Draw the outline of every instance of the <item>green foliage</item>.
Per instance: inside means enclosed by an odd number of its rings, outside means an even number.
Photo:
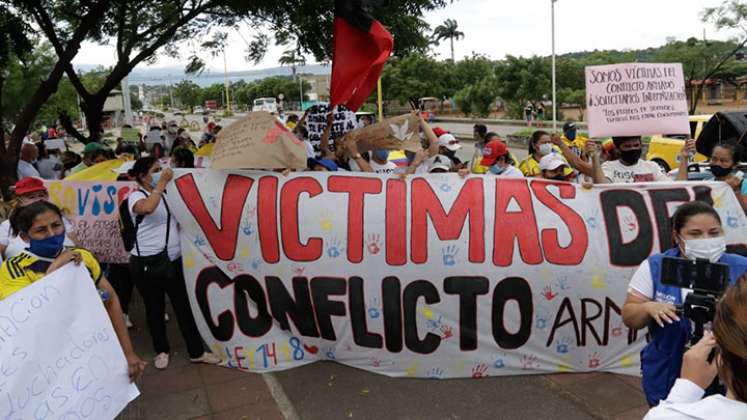
[[[193,82],[188,80],[183,80],[174,86],[173,94],[183,106],[189,107],[190,111],[191,112],[195,106],[200,103],[201,95],[201,90],[199,86]]]
[[[491,75],[484,78],[478,82],[472,85],[468,85],[455,94],[454,99],[459,109],[465,116],[486,117],[490,114],[497,95],[497,81],[495,77]]]
[[[508,104],[514,108],[523,107],[527,102],[536,103],[543,100],[551,91],[551,80],[550,69],[546,59],[537,56],[526,58],[507,56],[506,60],[500,63],[496,70],[499,96]]]

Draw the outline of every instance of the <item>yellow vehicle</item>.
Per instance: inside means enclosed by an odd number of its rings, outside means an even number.
[[[657,163],[667,172],[678,167],[680,158],[680,152],[686,139],[686,135],[656,135],[651,138],[646,159]],[[692,139],[697,139],[701,132],[705,124],[711,117],[711,115],[696,115],[689,117],[690,129],[690,135]],[[700,162],[707,161],[708,157],[698,153],[694,157],[694,162]]]

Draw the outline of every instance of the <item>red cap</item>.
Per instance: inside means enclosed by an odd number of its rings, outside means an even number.
[[[433,127],[432,130],[436,137],[439,137],[443,135],[448,133],[449,132],[439,127]]]
[[[500,140],[491,140],[486,144],[482,150],[483,158],[480,163],[480,165],[485,166],[491,166],[495,163],[498,158],[507,154],[508,152],[508,148],[504,142]]]
[[[42,180],[38,178],[32,177],[27,177],[18,181],[15,185],[15,195],[23,195],[39,191],[46,191],[46,187],[44,185]]]

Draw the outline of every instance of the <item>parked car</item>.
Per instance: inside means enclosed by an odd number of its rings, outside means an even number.
[[[260,111],[269,112],[273,114],[276,114],[278,110],[277,103],[276,99],[271,97],[267,97],[263,98],[258,98],[253,101],[253,105],[252,112],[256,112]]]
[[[660,165],[665,172],[678,168],[681,150],[687,137],[686,135],[656,135],[651,138],[646,159],[653,161]],[[705,124],[711,117],[710,115],[698,115],[689,117],[690,127],[690,138],[697,139],[702,131]],[[694,158],[694,162],[703,162],[708,160],[707,156],[697,153]]]
[[[204,110],[203,109],[201,106],[197,106],[193,109],[193,113],[196,114],[202,114]]]

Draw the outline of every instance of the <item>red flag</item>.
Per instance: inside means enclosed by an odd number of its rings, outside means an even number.
[[[331,84],[330,90],[331,102],[330,106],[342,104],[355,112],[362,105],[376,85],[385,64],[393,48],[393,39],[391,34],[377,21],[365,13],[359,1],[338,1],[335,15],[333,37],[333,58]]]

